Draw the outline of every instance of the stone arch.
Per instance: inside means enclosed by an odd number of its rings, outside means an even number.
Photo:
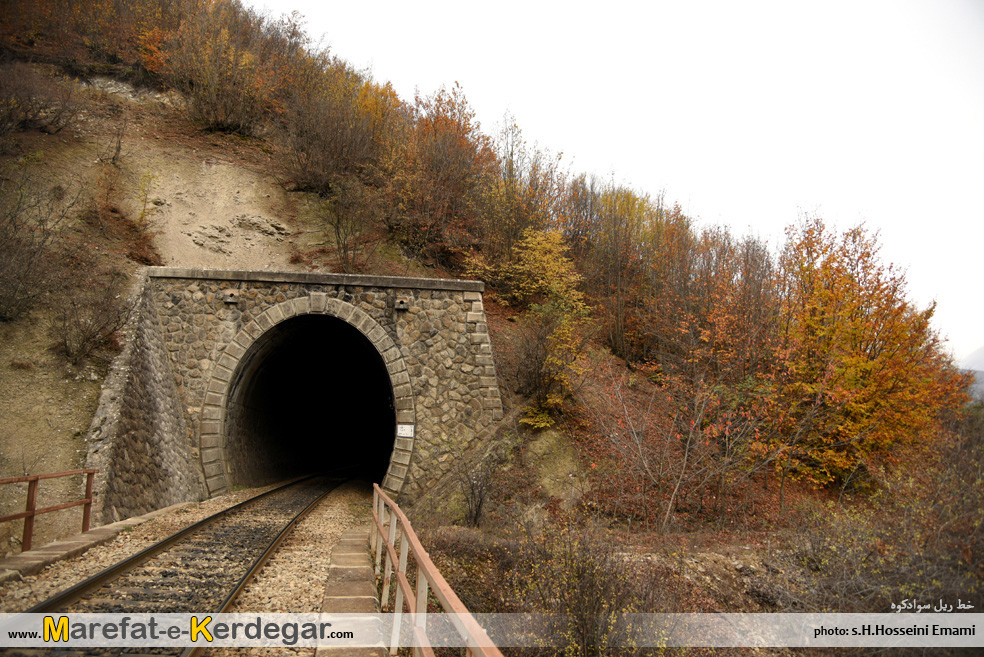
[[[303,315],[327,315],[342,320],[360,331],[378,352],[387,370],[392,388],[395,408],[403,421],[399,423],[387,471],[381,487],[392,495],[398,494],[404,485],[414,447],[414,427],[416,423],[413,392],[407,367],[399,348],[382,326],[366,313],[350,303],[329,296],[323,292],[312,292],[307,296],[291,299],[272,306],[242,327],[217,358],[207,386],[203,403],[199,442],[201,463],[209,496],[226,492],[228,488],[226,453],[227,407],[234,376],[243,358],[253,344],[271,328],[291,318]]]

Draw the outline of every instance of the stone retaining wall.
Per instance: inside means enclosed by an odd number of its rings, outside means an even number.
[[[162,338],[160,322],[147,277],[143,276],[127,331],[126,347],[116,361],[103,389],[98,410],[87,436],[89,445],[87,467],[99,468],[95,488],[97,492],[94,517],[108,523],[138,515],[179,502],[201,499],[205,491],[198,463],[198,451],[187,428],[183,404],[174,381],[169,357]]]

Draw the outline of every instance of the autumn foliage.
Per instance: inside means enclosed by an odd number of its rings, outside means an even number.
[[[391,219],[391,227],[409,253],[433,259],[446,266],[461,266],[466,255],[478,246],[479,206],[483,182],[496,161],[489,139],[480,132],[480,126],[460,87],[456,85],[451,90],[443,89],[427,97],[417,97],[411,111],[413,127],[402,150],[402,160],[397,179],[396,195],[400,211]]]
[[[849,479],[873,454],[888,452],[895,445],[928,435],[941,409],[957,406],[962,380],[945,355],[930,322],[934,308],[918,309],[907,302],[904,276],[879,262],[877,241],[862,228],[855,228],[837,236],[815,219],[791,229],[780,262],[780,328],[778,342],[781,369],[777,373],[775,408],[777,429],[773,444],[783,465],[824,482]]]

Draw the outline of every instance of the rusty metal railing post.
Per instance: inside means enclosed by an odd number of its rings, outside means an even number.
[[[28,483],[28,490],[25,511],[0,517],[0,523],[23,519],[24,523],[22,541],[22,551],[29,551],[33,544],[34,519],[36,516],[77,506],[83,506],[82,532],[89,531],[91,507],[93,500],[93,475],[99,470],[87,469],[80,469],[63,472],[0,478],[0,486],[11,484]],[[79,474],[87,474],[85,499],[45,507],[37,509],[38,489],[40,480],[73,476]]]
[[[94,472],[91,471],[86,473],[86,487],[85,498],[86,502],[83,506],[82,531],[84,533],[89,531],[90,526],[92,499],[93,501],[93,490]]]
[[[34,477],[28,481],[28,492],[26,506],[26,511],[27,515],[24,519],[24,523],[22,541],[22,551],[27,551],[31,549],[32,543],[36,505],[36,499],[38,482],[38,478]]]

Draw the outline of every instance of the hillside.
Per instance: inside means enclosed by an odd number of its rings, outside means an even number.
[[[47,163],[67,182],[79,183],[89,195],[105,193],[106,171],[113,175],[112,202],[131,217],[146,212],[146,232],[152,245],[150,262],[174,266],[290,270],[300,267],[289,262],[296,247],[317,240],[297,218],[296,199],[285,193],[272,174],[268,156],[257,147],[223,135],[205,135],[178,117],[180,111],[165,94],[136,91],[129,85],[98,78],[77,91],[88,103],[77,124],[57,135],[19,133],[14,151],[3,160],[10,162],[29,153]],[[80,468],[85,455],[84,438],[98,398],[99,386],[110,355],[67,366],[54,348],[58,339],[56,289],[44,307],[38,307],[20,321],[0,323],[0,395],[6,400],[0,413],[0,471],[5,476]],[[98,227],[81,221],[68,228],[74,242],[85,242],[108,266],[131,272],[146,258]],[[60,526],[74,527],[78,522],[69,510],[63,518],[43,517],[38,520],[40,540],[66,534]],[[42,488],[48,499],[64,498],[69,491],[55,482]],[[116,163],[107,165],[104,155],[114,151],[117,138],[122,136]],[[9,547],[15,538],[0,534]]]
[[[132,0],[105,24],[78,13],[44,21],[25,2],[0,34],[11,56],[46,60],[49,65],[0,64],[1,90],[26,108],[3,126],[4,236],[0,230],[0,263],[24,267],[0,269],[0,475],[79,466],[101,379],[118,349],[128,279],[140,264],[481,278],[487,285],[485,307],[508,418],[491,444],[453,458],[459,466],[412,514],[441,558],[448,577],[478,611],[577,611],[600,599],[616,599],[619,610],[884,611],[902,597],[980,599],[984,550],[984,487],[953,485],[979,479],[984,455],[983,408],[965,403],[967,383],[930,328],[933,309],[916,307],[907,297],[905,276],[879,259],[877,236],[860,225],[838,233],[814,216],[791,226],[778,253],[753,236],[701,224],[659,197],[560,168],[558,159],[529,146],[515,125],[492,137],[480,130],[458,86],[410,102],[326,53],[315,52],[296,22],[267,23],[233,2],[177,3],[167,12],[142,12],[144,0]],[[66,532],[78,521],[71,516],[41,522],[39,541]],[[141,90],[94,72],[141,80]],[[18,544],[6,526],[0,554]],[[26,243],[44,257],[21,259]],[[664,597],[649,597],[658,580]]]
[[[967,370],[970,375],[974,377],[974,381],[967,392],[973,397],[978,399],[984,397],[984,370]]]

